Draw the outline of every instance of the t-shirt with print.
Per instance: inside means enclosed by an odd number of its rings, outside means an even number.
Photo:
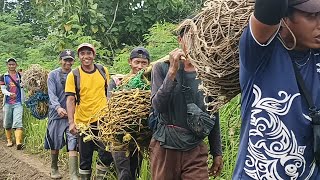
[[[86,72],[79,66],[80,82],[80,104],[76,106],[75,111],[74,120],[76,124],[83,123],[92,123],[98,120],[97,118],[93,118],[94,115],[106,106],[107,102],[107,98],[105,94],[105,83],[109,83],[109,74],[107,68],[104,68],[106,73],[106,81],[96,67],[92,72]],[[75,95],[75,87],[74,76],[72,72],[70,72],[67,77],[66,83],[65,90],[66,95]]]
[[[0,77],[0,85],[6,85],[6,89],[11,93],[15,93],[17,95],[16,98],[12,98],[9,96],[5,96],[5,103],[10,104],[22,103],[21,102],[21,94],[19,90],[20,87],[17,87],[13,81],[11,80],[13,79],[18,85],[21,83],[19,83],[20,81],[19,76],[16,72],[16,75],[11,75],[12,78],[10,78],[8,72]]]
[[[243,33],[240,42],[240,84],[242,93],[241,110],[242,123],[238,156],[233,176],[233,179],[240,179],[244,180],[251,179],[268,179],[272,180],[285,179],[317,179],[318,169],[314,161],[313,144],[313,132],[308,110],[308,106],[304,97],[300,94],[293,67],[293,62],[287,51],[276,36],[268,45],[261,45],[256,42],[248,26]],[[310,92],[316,106],[320,109],[320,56],[316,51],[312,50],[309,56],[305,58],[303,63],[300,62],[299,70],[305,82],[307,88]]]

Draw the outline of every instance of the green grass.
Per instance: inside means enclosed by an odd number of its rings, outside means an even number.
[[[237,96],[220,110],[220,120],[222,141],[223,155],[224,165],[223,170],[221,176],[215,179],[223,180],[227,180],[231,179],[234,168],[238,150],[239,143],[240,127],[241,123],[240,118],[240,98],[241,97]],[[24,137],[27,152],[34,154],[38,154],[43,157],[48,161],[50,161],[50,152],[44,149],[44,145],[43,145],[45,133],[46,133],[47,120],[38,120],[33,117],[32,116],[29,111],[25,107],[24,116],[25,138]],[[140,176],[139,180],[147,180],[151,179],[150,166],[148,158],[144,158],[141,169]],[[68,165],[68,156],[65,149],[63,149],[60,154],[59,159],[59,164],[67,169]],[[108,179],[112,180],[116,180],[116,174],[114,168],[110,168],[110,170],[108,173]],[[95,162],[97,157],[97,153],[95,153],[93,162]],[[208,162],[210,166],[212,162],[212,158],[209,158]],[[93,163],[93,176],[95,169],[95,163]]]

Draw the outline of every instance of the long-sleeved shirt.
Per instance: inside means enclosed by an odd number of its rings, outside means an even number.
[[[202,140],[193,134],[189,129],[187,122],[187,104],[184,95],[181,90],[182,86],[181,77],[182,75],[186,86],[190,87],[193,95],[193,100],[196,105],[205,112],[206,108],[203,102],[204,97],[202,92],[197,89],[201,81],[196,78],[196,72],[189,72],[177,73],[176,80],[172,81],[167,77],[168,65],[164,62],[160,62],[153,67],[152,74],[152,105],[155,110],[160,113],[156,131],[152,137],[159,141],[161,146],[165,148],[186,151],[190,150],[196,147]],[[220,126],[218,114],[216,114],[215,124],[208,137],[210,148],[210,153],[214,156],[222,155],[220,131]],[[167,126],[169,125],[175,125],[173,126]]]
[[[49,73],[48,79],[47,82],[48,87],[49,103],[49,112],[48,116],[49,120],[62,119],[66,119],[66,117],[61,118],[57,113],[57,109],[61,107],[62,108],[66,109],[66,98],[65,94],[64,87],[68,73],[64,73],[61,68],[57,68]]]

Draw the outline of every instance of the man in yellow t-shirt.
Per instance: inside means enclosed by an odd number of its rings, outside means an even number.
[[[77,125],[81,123],[88,124],[92,127],[97,127],[96,119],[91,117],[107,105],[106,89],[109,79],[109,74],[107,68],[106,68],[94,63],[96,52],[94,46],[88,43],[84,43],[78,46],[78,54],[81,64],[79,68],[72,71],[67,77],[65,90],[67,97],[67,111],[69,122],[69,129],[72,134],[77,134],[76,124]],[[90,179],[91,175],[92,156],[94,150],[97,150],[99,158],[96,168],[97,170],[96,179],[103,179],[103,177],[106,173],[107,168],[111,163],[113,161],[111,153],[106,151],[102,144],[103,143],[93,141],[83,142],[83,136],[79,136],[78,142],[79,144],[80,164],[79,173],[82,179]],[[98,130],[92,130],[95,135],[98,135]]]

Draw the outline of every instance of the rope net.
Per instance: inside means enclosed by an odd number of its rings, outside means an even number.
[[[110,151],[110,147],[114,151],[123,151],[140,150],[147,147],[151,138],[152,134],[148,126],[148,118],[151,106],[150,95],[151,94],[149,81],[143,75],[144,71],[143,70],[134,75],[129,75],[123,78],[121,84],[111,92],[111,96],[106,106],[93,117],[98,119],[97,123],[97,127],[82,124],[78,125],[81,133],[86,135],[84,141],[95,139],[101,141],[107,148],[106,150]],[[99,130],[98,136],[94,135],[92,132],[93,128]]]
[[[39,119],[43,119],[47,117],[48,111],[48,107],[49,97],[47,93],[48,93],[47,86],[48,71],[44,69],[39,65],[37,64],[33,64],[25,71],[22,77],[22,83],[23,87],[27,90],[27,94],[26,107],[30,109],[31,113],[35,118]]]
[[[244,27],[246,26],[253,11],[253,7],[254,1],[250,0],[209,0],[204,3],[204,7],[201,12],[197,14],[194,18],[185,20],[178,28],[178,32],[185,30],[183,38],[184,41],[187,45],[189,58],[191,62],[197,70],[197,75],[202,81],[199,89],[203,90],[206,97],[205,97],[204,101],[207,106],[208,111],[212,113],[217,112],[219,108],[228,102],[240,92],[239,79],[239,52],[238,43]]]

